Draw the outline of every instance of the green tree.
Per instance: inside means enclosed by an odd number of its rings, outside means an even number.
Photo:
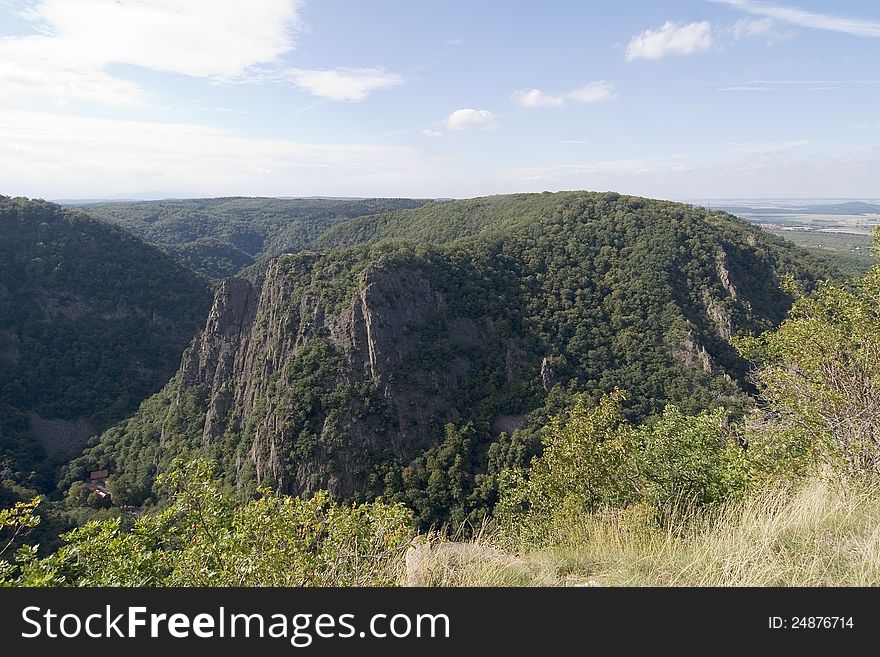
[[[19,567],[15,564],[3,559],[4,555],[25,535],[40,524],[40,517],[34,512],[41,501],[38,497],[26,502],[18,502],[13,507],[6,509],[0,509],[0,586],[14,580]],[[18,551],[15,561],[20,563],[26,561],[33,553],[29,548],[25,547]]]
[[[822,283],[814,293],[797,300],[786,319],[777,330],[766,332],[758,337],[740,339],[737,345],[744,356],[754,361],[757,367],[754,376],[761,395],[774,414],[780,431],[801,434],[809,447],[804,453],[817,459],[837,463],[849,474],[867,473],[880,474],[880,267],[874,267],[850,288]]]
[[[641,504],[653,509],[659,519],[672,505],[683,504],[705,505],[728,499],[745,491],[751,479],[751,463],[746,453],[734,440],[724,410],[718,410],[689,417],[671,405],[655,423],[633,428],[621,415],[622,392],[616,391],[601,399],[597,406],[590,408],[582,398],[569,414],[555,417],[544,430],[544,453],[533,459],[528,469],[509,469],[502,473],[496,517],[505,532],[526,540],[542,542],[549,536],[548,531],[553,526],[565,525],[584,515]]]
[[[0,583],[34,586],[385,586],[398,582],[403,556],[413,537],[411,513],[402,506],[377,502],[353,506],[334,504],[323,491],[308,499],[275,496],[265,490],[260,498],[241,504],[217,482],[214,470],[204,461],[177,464],[157,484],[164,488],[170,503],[162,509],[135,519],[116,518],[88,523],[62,536],[66,544],[46,558],[37,559],[34,547],[20,549],[16,566],[0,561]],[[35,502],[0,513],[0,522],[11,527],[31,526]]]

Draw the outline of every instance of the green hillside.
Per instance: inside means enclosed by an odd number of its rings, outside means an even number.
[[[374,199],[352,200],[250,198],[210,198],[140,202],[99,203],[77,206],[83,211],[96,218],[119,225],[148,242],[161,248],[187,266],[212,278],[231,276],[256,263],[264,264],[270,258],[287,251],[294,252],[310,248],[318,237],[333,225],[359,216],[422,205],[425,201],[406,199]]]
[[[748,407],[746,365],[730,344],[734,336],[766,330],[781,322],[792,300],[780,285],[789,274],[808,286],[832,273],[801,250],[731,216],[674,203],[608,194],[577,193],[511,196],[441,203],[352,222],[333,231],[341,242],[365,241],[360,247],[278,257],[255,284],[233,278],[220,286],[208,324],[186,353],[179,374],[161,394],[146,402],[134,417],[106,432],[69,473],[70,483],[97,465],[109,465],[115,500],[138,505],[152,498],[156,462],[161,472],[177,456],[211,455],[229,483],[243,494],[265,484],[281,492],[309,494],[326,487],[339,499],[370,499],[380,495],[408,503],[424,526],[476,516],[494,503],[495,477],[503,467],[524,463],[539,448],[535,430],[549,415],[569,407],[578,394],[594,400],[619,387],[628,393],[623,415],[633,421],[651,420],[671,401],[688,413],[721,406],[736,412]],[[373,228],[339,237],[354,225]]]
[[[61,460],[80,450],[86,437],[129,415],[143,399],[160,389],[179,365],[180,352],[204,321],[212,296],[208,282],[177,264],[173,259],[119,229],[50,203],[0,196],[0,419],[0,479],[45,489],[52,481],[43,461],[47,454]]]

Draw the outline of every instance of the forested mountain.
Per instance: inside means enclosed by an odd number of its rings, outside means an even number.
[[[783,277],[791,276],[808,286],[829,273],[802,251],[728,215],[674,203],[608,194],[572,193],[509,196],[440,203],[346,222],[320,238],[327,243],[360,246],[279,256],[255,282],[230,278],[219,287],[205,328],[186,351],[178,375],[131,418],[108,430],[70,469],[68,483],[80,480],[89,469],[108,466],[115,503],[140,504],[154,496],[154,477],[177,456],[210,455],[241,495],[265,484],[280,492],[309,494],[326,487],[338,499],[369,499],[380,495],[408,503],[422,525],[461,520],[494,504],[497,474],[506,466],[524,465],[539,445],[533,428],[583,394],[595,400],[618,387],[628,392],[623,414],[631,420],[651,420],[671,401],[687,412],[721,406],[734,410],[746,406],[746,364],[730,345],[734,335],[760,332],[781,322],[793,299],[780,288]]]
[[[118,228],[47,202],[0,196],[0,461],[0,489],[16,483],[43,490],[51,481],[42,463],[47,454],[67,458],[80,451],[88,436],[129,415],[143,399],[160,389],[178,366],[180,353],[203,321],[210,306],[211,292],[208,282],[177,264],[173,259]]]
[[[217,278],[235,275],[255,263],[264,264],[272,257],[286,251],[295,252],[310,248],[318,237],[336,223],[364,215],[420,206],[426,201],[407,199],[286,199],[264,198],[210,198],[196,199],[88,204],[76,206],[93,217],[119,225],[150,243],[158,246],[187,266],[210,277]]]

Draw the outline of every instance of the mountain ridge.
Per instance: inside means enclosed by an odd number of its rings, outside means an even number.
[[[520,195],[507,199],[456,201],[401,212],[414,230],[412,242],[372,233],[369,244],[278,256],[254,282],[231,278],[221,285],[204,331],[191,344],[173,381],[133,417],[104,434],[71,469],[72,480],[98,463],[110,466],[119,501],[138,504],[152,497],[152,477],[177,455],[209,454],[219,461],[228,482],[244,494],[261,484],[294,495],[327,488],[339,499],[367,499],[384,496],[408,501],[425,524],[464,518],[492,503],[493,477],[504,462],[527,459],[535,441],[527,426],[512,437],[493,434],[500,421],[535,426],[552,410],[567,406],[575,394],[597,398],[619,386],[629,392],[628,414],[646,419],[673,401],[689,411],[720,405],[744,408],[747,365],[729,344],[733,335],[769,329],[783,318],[792,298],[778,288],[782,277],[791,274],[810,285],[823,273],[804,253],[735,218],[685,205],[610,194],[572,192],[558,195]],[[438,229],[446,235],[473,233],[444,243],[429,243],[420,229],[444,218],[469,217],[462,228],[452,220]],[[392,227],[396,237],[404,235],[397,213],[368,220]],[[487,208],[482,215],[470,216],[476,206]]]

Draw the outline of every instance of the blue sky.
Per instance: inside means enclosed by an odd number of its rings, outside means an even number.
[[[0,193],[50,198],[270,195],[463,197],[499,193],[569,189],[609,190],[672,199],[755,197],[877,197],[880,166],[880,2],[807,0],[535,1],[265,0],[0,0]]]

